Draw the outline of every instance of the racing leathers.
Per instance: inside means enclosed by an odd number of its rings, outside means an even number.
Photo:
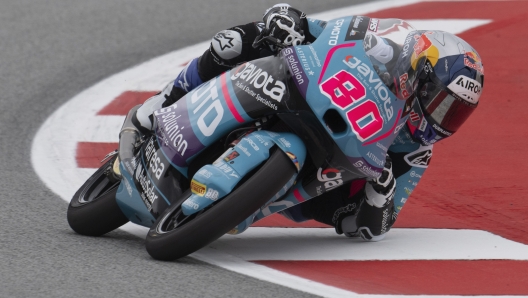
[[[368,181],[364,179],[352,181],[305,202],[285,210],[281,214],[295,221],[303,221],[311,219],[333,226],[338,234],[344,234],[349,237],[360,237],[366,240],[376,241],[381,240],[393,225],[400,211],[425,171],[432,154],[432,146],[423,146],[413,140],[406,126],[400,131],[393,144],[387,149],[388,153],[382,174],[379,178]],[[266,19],[266,15],[292,12],[296,15],[297,31],[304,36],[303,43],[312,43],[325,28],[326,22],[308,18],[301,12],[290,7],[276,6],[265,12],[264,22],[256,22],[233,27],[219,32],[212,38],[210,48],[199,57],[191,60],[177,78],[162,91],[145,102],[132,117],[132,121],[141,131],[149,131],[152,127],[152,111],[171,105],[199,85],[242,63],[274,54],[278,50],[268,43],[263,43],[257,48],[252,47],[255,39],[263,34],[283,36],[274,31],[285,26],[276,26],[272,29]],[[285,24],[293,28],[296,24]],[[273,8],[278,7],[281,11]]]
[[[285,216],[297,222],[312,219],[335,227],[337,234],[343,233],[349,237],[359,237],[371,241],[378,241],[384,238],[385,234],[392,227],[404,205],[422,177],[431,160],[433,145],[424,146],[414,140],[405,125],[388,149],[387,159],[381,176],[374,180],[368,181],[364,179],[352,181],[301,204],[292,207],[281,212]],[[336,174],[327,174],[322,180],[337,180]]]

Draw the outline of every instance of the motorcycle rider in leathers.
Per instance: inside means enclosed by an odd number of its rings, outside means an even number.
[[[352,181],[305,202],[285,210],[281,214],[297,222],[312,219],[335,227],[337,233],[372,241],[380,241],[391,228],[403,206],[421,178],[431,159],[433,144],[452,135],[462,124],[476,107],[482,90],[484,72],[480,57],[472,47],[461,39],[447,32],[435,31],[417,31],[428,36],[427,40],[439,49],[440,56],[432,57],[425,56],[426,63],[421,72],[413,103],[409,107],[409,119],[406,126],[401,127],[398,136],[389,148],[382,175],[375,179]],[[257,48],[252,47],[255,40],[267,36],[277,38],[285,47],[312,43],[324,28],[326,22],[308,18],[300,11],[286,4],[276,4],[264,13],[263,22],[255,22],[230,28],[219,32],[212,38],[210,48],[201,56],[192,60],[178,76],[174,82],[160,93],[147,100],[132,117],[131,121],[140,132],[147,133],[152,129],[152,112],[174,103],[194,88],[241,63],[276,54],[279,49],[265,42]],[[386,44],[379,42],[366,52],[368,56],[400,50],[387,48]],[[448,73],[437,66],[440,59],[445,59],[445,69],[452,69]],[[384,57],[377,60],[390,64],[390,57]],[[465,50],[452,55],[453,47]],[[388,73],[378,73],[383,80],[387,79]]]

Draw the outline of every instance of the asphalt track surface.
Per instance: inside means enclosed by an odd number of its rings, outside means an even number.
[[[115,231],[102,238],[81,237],[71,231],[66,221],[67,204],[46,188],[34,172],[29,159],[32,139],[42,122],[58,107],[81,91],[109,76],[156,56],[209,39],[217,30],[259,19],[263,11],[276,1],[225,1],[222,5],[203,0],[181,1],[96,0],[92,1],[72,0],[1,0],[0,5],[0,166],[0,237],[0,297],[146,297],[159,296],[186,297],[311,297],[311,295],[228,271],[190,258],[185,258],[177,262],[156,262],[145,253],[143,240],[121,231]],[[347,0],[327,0],[315,2],[288,1],[293,5],[311,13],[363,2]]]

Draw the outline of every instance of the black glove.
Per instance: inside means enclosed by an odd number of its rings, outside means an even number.
[[[366,183],[365,188],[365,199],[360,206],[356,214],[342,218],[336,228],[337,234],[343,233],[348,237],[360,237],[366,240],[373,241],[378,241],[384,238],[384,234],[389,231],[395,220],[394,204],[393,199],[396,187],[396,181],[392,171],[392,162],[388,154],[384,168],[380,177]]]
[[[279,40],[282,46],[294,46],[301,45],[305,39],[305,36],[303,30],[303,22],[306,22],[305,14],[298,10],[293,8],[287,4],[278,4],[266,10],[263,19],[265,27],[260,36],[270,36]]]

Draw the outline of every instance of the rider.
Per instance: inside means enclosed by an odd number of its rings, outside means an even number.
[[[461,39],[447,32],[435,31],[417,31],[413,38],[409,38],[409,57],[417,68],[418,82],[404,115],[409,115],[407,126],[399,128],[400,132],[388,150],[387,159],[381,176],[377,179],[353,181],[291,208],[284,210],[281,214],[295,221],[314,220],[333,226],[338,234],[375,241],[381,240],[393,225],[399,212],[421,178],[431,159],[433,144],[454,134],[476,107],[482,90],[484,73],[480,57],[472,47]],[[267,36],[277,39],[285,46],[291,46],[312,43],[323,30],[327,22],[306,18],[305,14],[287,4],[276,4],[264,13],[263,22],[256,22],[234,27],[218,32],[212,39],[210,47],[203,55],[192,60],[178,76],[175,81],[158,94],[146,101],[131,117],[132,124],[145,134],[152,129],[152,114],[155,110],[171,105],[194,88],[241,63],[277,53],[278,49],[270,43],[264,42],[254,49],[253,42]],[[364,47],[367,54],[384,64],[393,63],[407,49],[385,42],[377,36],[367,34]],[[377,72],[384,81],[391,79],[389,74]]]

